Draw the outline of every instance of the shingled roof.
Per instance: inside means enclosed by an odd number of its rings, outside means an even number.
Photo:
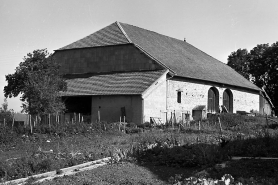
[[[92,47],[125,44],[133,43],[137,47],[148,55],[171,71],[177,76],[213,82],[246,88],[259,91],[260,89],[227,65],[221,62],[186,42],[151,31],[127,24],[116,22],[80,40],[59,49],[61,50]]]
[[[133,72],[118,73],[110,74],[105,74],[92,76],[88,78],[78,78],[70,79],[66,80],[67,84],[67,92],[61,92],[61,96],[79,96],[84,95],[82,96],[91,95],[139,95],[141,94],[166,72],[168,70],[158,70],[160,71],[155,71]]]

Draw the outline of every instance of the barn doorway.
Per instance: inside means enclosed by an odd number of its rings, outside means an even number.
[[[226,89],[223,93],[223,104],[226,108],[229,113],[233,113],[233,95],[230,89]]]
[[[211,87],[208,92],[208,113],[214,113],[219,112],[219,94],[218,90],[214,87]]]
[[[90,96],[73,96],[71,97],[62,97],[63,102],[64,101],[66,108],[65,113],[66,117],[65,115],[67,121],[71,121],[72,119],[76,119],[76,117],[78,117],[82,116],[84,122],[90,122],[91,116],[91,109],[92,97]]]

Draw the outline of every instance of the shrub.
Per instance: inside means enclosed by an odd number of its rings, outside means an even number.
[[[8,144],[12,144],[17,141],[17,135],[12,129],[8,127],[0,126],[0,145],[4,144],[4,145]]]
[[[127,134],[138,133],[142,132],[142,129],[140,128],[135,128],[133,127],[129,128],[131,127],[126,127],[126,132]]]

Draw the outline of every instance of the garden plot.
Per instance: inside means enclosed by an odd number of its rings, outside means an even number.
[[[70,125],[68,130],[64,130],[64,135],[57,133],[57,129],[50,130],[49,133],[38,132],[37,134],[29,135],[26,137],[15,138],[16,142],[1,145],[1,150],[0,177],[3,182],[9,180],[17,179],[52,170],[57,171],[63,168],[91,161],[105,157],[113,157],[115,164],[99,168],[108,170],[118,164],[125,165],[133,164],[132,170],[144,168],[155,175],[151,178],[168,183],[170,176],[164,175],[158,172],[160,168],[172,169],[173,173],[169,173],[173,178],[177,174],[183,174],[180,179],[185,179],[203,170],[208,169],[209,176],[220,179],[227,168],[220,169],[213,166],[230,160],[232,156],[249,157],[277,157],[278,152],[277,139],[277,129],[265,124],[264,118],[238,116],[226,114],[222,119],[222,132],[219,131],[219,125],[213,121],[204,120],[199,128],[193,121],[189,128],[182,128],[178,126],[174,128],[155,128],[149,127],[149,124],[143,125],[126,124],[126,130],[127,134],[119,131],[118,127],[114,130],[106,122],[105,129],[100,125],[94,124],[82,125]],[[231,170],[232,176],[236,179],[241,178],[251,178],[251,173],[235,173],[235,171],[245,170],[249,168],[245,165],[245,169],[241,169]],[[274,166],[266,166],[265,171],[276,172],[277,167],[275,165],[278,163],[273,162]],[[267,178],[278,180],[271,172]],[[254,174],[257,174],[257,178],[264,178],[254,169]],[[45,153],[41,151],[49,151],[49,153]],[[233,169],[233,164],[229,168]],[[106,176],[102,178],[110,178]]]

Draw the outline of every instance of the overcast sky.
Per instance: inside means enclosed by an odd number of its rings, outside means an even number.
[[[278,0],[171,0],[69,0],[0,0],[0,105],[4,101],[3,88],[6,84],[5,79],[5,75],[13,73],[15,69],[27,53],[37,49],[47,48],[50,52],[71,43],[92,33],[116,21],[126,23],[140,27],[182,40],[186,38],[187,42],[198,48],[222,62],[227,63],[227,58],[230,53],[240,48],[246,48],[250,50],[258,44],[262,44],[267,43],[271,44],[278,41]],[[9,107],[17,111],[21,111],[19,98],[8,99]]]

